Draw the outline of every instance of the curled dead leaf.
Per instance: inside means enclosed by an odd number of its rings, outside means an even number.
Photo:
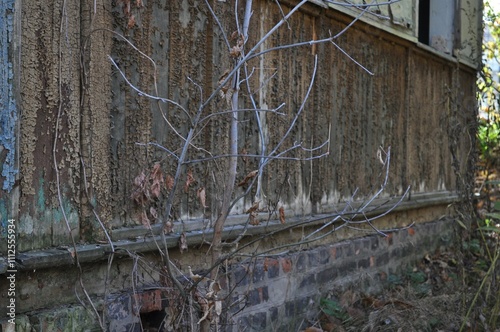
[[[260,201],[255,201],[253,204],[245,213],[250,214],[254,212],[257,212],[259,208],[259,205]]]
[[[281,224],[285,224],[285,214],[284,207],[280,207],[279,210],[279,219]]]
[[[189,169],[187,173],[186,180],[184,187],[185,194],[186,193],[188,193],[190,185],[196,182],[196,180],[195,180],[191,169]]]
[[[181,253],[188,250],[187,240],[186,237],[185,232],[184,232],[180,235],[179,240],[179,249]]]
[[[248,156],[247,158],[248,152],[246,148],[243,148],[240,153],[242,157],[241,157],[243,162],[246,163],[248,162]]]
[[[156,219],[158,218],[158,214],[155,208],[151,206],[150,209],[150,213],[153,218]]]
[[[242,51],[240,47],[239,46],[235,46],[231,48],[230,52],[230,56],[234,58],[238,58],[241,54],[241,50]]]
[[[260,223],[260,222],[257,218],[257,212],[254,211],[250,213],[249,218],[250,219],[249,222],[250,225],[259,225]]]
[[[130,29],[134,27],[136,23],[135,18],[135,17],[133,14],[129,16],[127,27]]]
[[[258,175],[258,170],[254,170],[254,171],[248,173],[244,179],[239,183],[238,182],[238,186],[242,186],[247,185],[249,181]]]
[[[168,234],[173,233],[173,223],[169,220],[165,222],[163,231],[164,231],[165,234]]]
[[[219,77],[218,84],[219,85],[221,85],[227,77],[229,75],[230,71],[230,69],[226,69],[223,74]]]
[[[172,176],[168,175],[167,175],[165,179],[165,186],[167,189],[167,190],[171,191],[173,189],[174,185],[174,178]]]
[[[159,163],[155,163],[149,177],[150,181],[150,186],[151,196],[155,198],[159,198],[164,180],[163,173],[161,169],[161,167]]]
[[[204,187],[200,187],[197,191],[197,196],[199,200],[201,205],[203,208],[207,208],[206,203],[206,192]]]
[[[191,266],[188,266],[188,273],[190,278],[195,282],[197,282],[203,279],[203,277],[198,274],[194,274],[192,271]]]
[[[131,196],[132,200],[139,205],[143,206],[147,204],[150,198],[149,190],[146,186],[146,176],[144,172],[141,172],[139,175],[134,178],[133,184],[133,188]]]

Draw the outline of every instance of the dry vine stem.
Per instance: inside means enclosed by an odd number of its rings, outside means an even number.
[[[165,232],[160,232],[161,245],[157,244],[162,257],[165,271],[184,301],[196,301],[202,317],[195,321],[200,325],[212,321],[218,327],[222,311],[222,301],[218,294],[221,290],[214,290],[220,266],[235,256],[255,257],[280,254],[292,247],[296,248],[321,239],[344,227],[359,228],[362,223],[378,234],[385,235],[385,231],[377,228],[374,224],[375,220],[386,215],[402,202],[409,188],[395,201],[387,200],[387,208],[383,213],[373,214],[381,206],[375,205],[375,200],[381,198],[388,182],[390,158],[390,150],[379,150],[379,157],[385,170],[383,182],[379,190],[361,204],[355,204],[357,191],[350,197],[342,210],[330,216],[325,223],[304,236],[298,241],[260,252],[242,253],[242,250],[267,237],[273,236],[276,232],[263,235],[241,246],[237,245],[248,226],[249,222],[233,244],[232,251],[223,253],[222,233],[228,216],[237,202],[253,192],[256,210],[264,196],[262,183],[264,170],[273,160],[288,160],[292,162],[310,161],[328,156],[330,144],[329,137],[316,146],[306,146],[291,135],[306,109],[306,103],[314,86],[318,65],[318,56],[314,55],[311,74],[305,95],[277,143],[270,147],[265,124],[265,115],[283,116],[286,105],[282,104],[273,109],[261,109],[254,97],[255,91],[262,90],[269,79],[263,79],[258,89],[252,88],[250,78],[253,73],[247,66],[249,60],[264,57],[267,53],[321,44],[331,44],[367,73],[373,75],[371,71],[364,67],[333,41],[341,36],[373,6],[387,5],[398,1],[364,5],[358,16],[342,30],[326,38],[310,40],[267,48],[263,47],[271,36],[295,14],[308,0],[302,0],[296,5],[260,39],[252,45],[248,45],[248,33],[253,12],[251,0],[245,0],[243,23],[239,22],[238,13],[239,1],[234,2],[237,31],[229,38],[208,0],[204,1],[221,32],[232,64],[219,79],[218,86],[207,94],[202,93],[205,88],[190,78],[187,78],[199,92],[199,102],[193,110],[186,109],[179,101],[159,96],[156,84],[156,62],[142,52],[124,37],[119,37],[153,64],[154,69],[154,93],[145,92],[133,85],[111,56],[109,60],[126,83],[141,96],[157,102],[166,124],[183,143],[181,148],[164,146],[154,142],[138,142],[139,145],[149,145],[162,149],[175,164],[175,173],[170,180],[163,213],[163,230],[171,230],[172,214],[177,196],[190,187],[187,183],[182,191],[182,177],[186,174],[187,166],[215,161],[224,158],[227,162],[227,168],[223,169],[224,175],[218,209],[211,214],[217,216],[212,220],[213,238],[210,244],[211,252],[211,267],[201,275],[196,275],[189,269],[189,275],[176,271],[177,267],[170,259]],[[216,154],[196,146],[193,139],[200,134],[206,123],[215,117],[228,115],[230,119],[229,147],[226,153]],[[257,125],[260,151],[257,155],[238,152],[240,116],[242,112],[253,114]],[[189,119],[189,127],[185,133],[175,127],[161,107],[162,103],[169,105]],[[255,158],[258,162],[258,169],[253,171],[241,182],[236,181],[238,162],[243,158]],[[230,109],[207,113],[211,103],[220,96],[228,103]],[[252,108],[241,108],[240,92],[246,90]],[[317,220],[313,218],[308,218],[291,226],[283,225],[282,231],[291,227],[306,226]],[[191,159],[190,150],[205,151],[211,157]],[[200,200],[205,210],[205,188],[198,190]],[[200,287],[203,280],[209,280],[208,291],[201,292]],[[245,188],[243,193],[235,198],[235,187]],[[284,210],[279,208],[279,220],[285,224]],[[308,157],[294,156],[292,152],[308,153]],[[326,1],[335,4],[350,6],[356,5]],[[188,285],[182,284],[182,280],[189,280]]]

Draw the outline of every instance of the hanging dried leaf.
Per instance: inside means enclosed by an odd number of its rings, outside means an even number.
[[[140,188],[143,187],[145,180],[146,176],[145,176],[144,172],[142,172],[137,176],[136,176],[134,180],[134,184],[135,186]]]
[[[246,148],[243,148],[240,153],[242,157],[241,157],[243,162],[246,163],[248,162],[248,158],[247,156],[248,152]]]
[[[167,189],[167,190],[171,191],[173,189],[174,185],[174,178],[172,176],[168,175],[167,175],[165,179],[165,186]]]
[[[258,211],[259,207],[259,205],[260,201],[255,201],[253,204],[245,213],[250,213],[250,214],[255,212]]]
[[[165,222],[163,231],[164,231],[165,234],[168,234],[173,233],[173,223],[169,220]]]
[[[122,11],[124,15],[128,17],[130,14],[130,0],[122,0],[123,5],[122,6]]]
[[[193,176],[192,170],[190,168],[187,173],[186,184],[185,182],[184,189],[185,193],[188,193],[190,185],[196,182]]]
[[[132,200],[136,203],[142,206],[146,204],[149,199],[149,192],[145,185],[146,177],[143,171],[139,175],[134,178],[133,184],[133,188],[131,196]]]
[[[133,14],[129,16],[128,20],[127,27],[130,29],[134,27],[136,23],[135,18],[135,17]]]
[[[263,268],[266,273],[268,270],[269,265],[268,262],[268,258],[266,257],[264,261]]]
[[[223,74],[219,77],[218,84],[219,85],[221,85],[227,77],[231,71],[229,70],[231,69],[226,69]],[[227,89],[226,90],[227,92]]]
[[[162,171],[159,163],[156,163],[153,167],[153,168],[149,177],[151,182],[150,189],[152,197],[157,198],[159,198],[161,191],[162,185],[164,180]]]
[[[184,231],[180,236],[179,241],[179,249],[181,253],[188,250],[188,248],[186,236]]]
[[[203,208],[207,208],[206,203],[206,192],[204,187],[200,187],[197,191],[197,196],[199,200],[201,205]]]
[[[245,178],[239,183],[238,182],[238,186],[243,186],[247,185],[249,181],[258,175],[258,170],[255,170],[247,174]]]
[[[285,224],[285,214],[284,207],[280,207],[279,210],[279,219],[281,224]]]
[[[250,225],[259,225],[260,223],[260,222],[257,218],[257,212],[254,211],[250,213],[249,218],[250,219],[249,222]]]
[[[233,58],[237,58],[241,55],[241,51],[242,51],[240,47],[239,46],[235,46],[231,48],[230,52],[230,56]]]
[[[191,266],[188,266],[188,273],[190,278],[195,282],[197,282],[203,279],[203,277],[198,274],[194,274],[192,271]]]
[[[155,208],[151,206],[149,211],[152,217],[156,220],[158,218],[158,214]]]

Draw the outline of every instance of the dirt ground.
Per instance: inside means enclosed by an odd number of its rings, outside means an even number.
[[[473,239],[462,243],[462,248],[447,252],[438,252],[431,256],[423,257],[420,263],[400,276],[392,275],[382,276],[384,292],[377,296],[365,295],[356,290],[350,289],[338,294],[330,294],[320,302],[322,311],[317,324],[305,330],[306,332],[327,331],[393,331],[397,332],[422,331],[500,331],[498,321],[498,287],[495,277],[487,274],[490,265],[486,259],[487,252],[482,249],[478,240]]]

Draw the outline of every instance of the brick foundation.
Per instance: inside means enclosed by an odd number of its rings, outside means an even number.
[[[224,331],[294,331],[304,327],[307,318],[314,319],[318,312],[319,299],[330,291],[338,290],[355,285],[357,289],[370,293],[376,293],[382,290],[384,282],[388,275],[399,273],[419,260],[426,254],[452,245],[455,233],[453,220],[442,221],[420,224],[411,229],[387,234],[387,236],[373,235],[316,247],[312,247],[277,256],[264,257],[234,264],[229,269],[224,290],[233,289],[225,305],[234,304],[226,311],[228,315],[224,320]],[[140,331],[145,319],[161,321],[166,314],[165,308],[172,304],[163,290],[150,288],[137,291],[135,295],[131,292],[109,295],[106,301],[98,301],[100,309],[105,302],[106,314],[105,327],[111,331]],[[32,330],[55,331],[62,326],[74,326],[73,331],[99,330],[99,325],[95,320],[91,311],[78,305],[74,305],[21,315],[17,317],[16,331],[28,331]]]

